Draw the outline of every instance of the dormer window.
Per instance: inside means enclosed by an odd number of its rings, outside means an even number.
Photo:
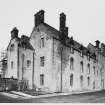
[[[93,53],[94,64],[96,61],[96,55],[97,54]]]
[[[70,53],[72,53],[73,55],[74,51],[74,49],[71,45],[70,49]]]
[[[80,49],[80,56],[83,57],[83,46],[81,45],[79,49]]]
[[[80,51],[80,56],[83,57],[83,50]]]
[[[73,49],[74,44],[73,37],[71,37],[70,40],[69,45],[70,43],[70,53],[74,53],[74,47]]]
[[[91,52],[87,51],[87,58],[90,62],[90,53]]]

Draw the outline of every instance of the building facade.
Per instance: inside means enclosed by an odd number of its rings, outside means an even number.
[[[101,90],[105,88],[105,44],[101,43],[97,40],[95,45],[91,44],[91,43],[86,47],[74,40],[73,37],[69,37],[68,34],[68,28],[66,25],[66,15],[63,13],[60,14],[60,23],[59,30],[56,29],[45,23],[44,18],[44,11],[42,10],[40,11],[34,15],[34,23],[35,23],[31,34],[29,38],[23,34],[21,38],[18,37],[18,30],[19,29],[15,28],[11,31],[11,39],[9,44],[7,48],[8,63],[8,68],[6,74],[6,76],[10,78],[11,77],[16,78],[20,80],[24,80],[28,82],[29,89],[35,88],[36,90],[40,90],[48,92],[62,92],[83,91],[87,91],[85,90],[94,91]]]

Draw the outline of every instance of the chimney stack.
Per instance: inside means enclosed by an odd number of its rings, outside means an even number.
[[[68,34],[68,27],[65,27],[64,30],[64,34],[67,38]]]
[[[63,13],[61,13],[60,16],[60,30],[59,28],[60,32],[64,32],[66,24],[66,15]]]
[[[41,24],[42,23],[44,23],[44,10],[41,10],[35,14],[34,17],[35,26],[37,26]]]
[[[102,53],[105,53],[105,44],[103,42],[101,45],[101,49]]]
[[[63,13],[61,13],[60,16],[60,25],[59,29],[60,33],[60,38],[62,42],[65,42],[67,37],[68,37],[68,27],[66,27],[66,15]]]
[[[94,41],[96,42],[96,47],[99,48],[100,42],[99,40]]]
[[[17,28],[15,26],[11,32],[11,39],[16,38],[18,38],[18,32],[19,32]]]

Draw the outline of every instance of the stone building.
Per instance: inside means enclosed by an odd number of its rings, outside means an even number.
[[[101,44],[97,39],[96,44],[96,45],[91,44],[91,43],[86,47],[74,40],[72,36],[70,37],[68,35],[68,28],[66,25],[66,15],[63,13],[60,14],[60,23],[59,30],[56,29],[45,23],[44,18],[44,11],[42,10],[40,11],[34,15],[34,26],[31,34],[29,38],[23,34],[21,38],[18,37],[18,30],[19,29],[15,28],[11,31],[11,39],[9,44],[7,48],[8,62],[8,69],[6,73],[7,78],[8,77],[12,77],[16,78],[20,80],[26,80],[28,83],[30,89],[34,88],[39,89],[43,91],[50,92],[62,92],[83,91],[94,91],[101,90],[105,88],[105,44]]]

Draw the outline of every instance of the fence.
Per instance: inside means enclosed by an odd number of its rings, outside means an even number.
[[[18,88],[18,80],[13,78],[0,78],[0,91],[4,91],[13,90],[17,90]]]

